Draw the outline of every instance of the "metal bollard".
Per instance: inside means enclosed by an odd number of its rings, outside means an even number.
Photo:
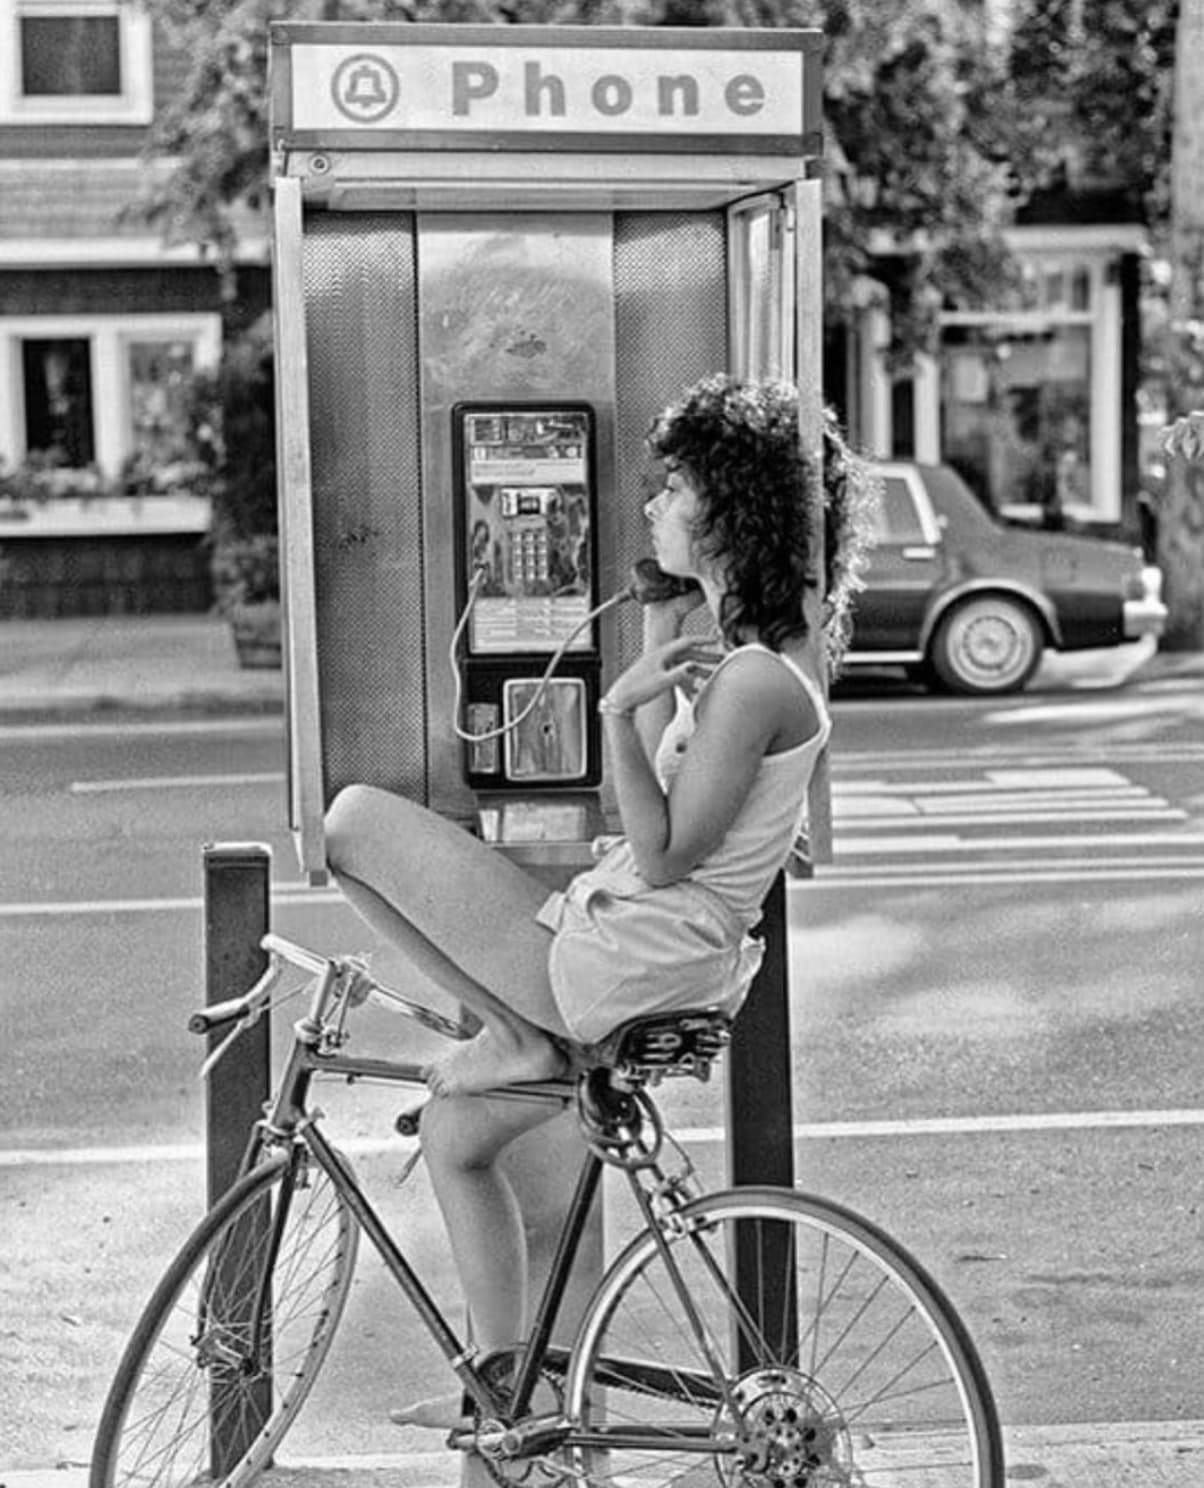
[[[204,846],[204,950],[206,1005],[211,1005],[246,992],[266,970],[267,958],[259,943],[270,927],[270,849],[262,844],[211,844]],[[207,1194],[210,1207],[222,1197],[238,1177],[249,1134],[270,1093],[270,1022],[266,1012],[253,1027],[245,1031],[211,1072],[206,1083]],[[234,1381],[234,1395],[223,1397],[230,1388],[215,1378],[210,1390],[211,1468],[215,1480],[223,1479],[246,1453],[271,1411],[272,1380],[267,1374],[256,1386],[249,1410],[243,1403],[242,1382]],[[223,1279],[220,1257],[211,1281],[215,1294],[221,1294],[231,1322],[236,1323],[238,1306],[253,1307],[254,1297],[238,1298],[235,1281]],[[249,1211],[243,1222],[249,1242],[256,1228],[269,1222],[266,1204]],[[221,1028],[209,1035],[210,1050],[229,1032]],[[240,1271],[239,1257],[233,1255],[229,1269],[232,1277]]]
[[[786,886],[784,874],[779,874],[765,900],[759,932],[766,943],[763,963],[735,1026],[728,1062],[728,1118],[729,1181],[735,1185],[794,1186],[792,1070],[790,1024]],[[794,1358],[798,1330],[797,1299],[793,1283],[793,1238],[786,1226],[776,1235],[768,1225],[755,1227],[745,1236],[738,1227],[734,1246],[737,1290],[775,1358]],[[741,1329],[737,1339],[738,1364],[745,1371],[759,1362],[746,1330]]]
[[[779,874],[766,898],[758,931],[765,943],[764,960],[736,1023],[728,1058],[729,1182],[738,1185],[794,1185],[792,1072],[785,875]]]

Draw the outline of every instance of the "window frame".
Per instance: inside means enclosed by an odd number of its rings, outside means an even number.
[[[921,477],[917,471],[903,464],[874,460],[872,464],[873,473],[884,480],[898,480],[909,494],[913,511],[917,519],[917,534],[909,536],[896,535],[885,530],[885,501],[879,513],[881,524],[875,535],[875,546],[898,548],[909,546],[937,546],[942,540],[941,524]]]
[[[133,0],[0,0],[0,125],[94,123],[148,125],[154,117],[152,23],[150,13]],[[115,17],[118,22],[119,59],[121,90],[118,94],[26,95],[21,92],[20,21],[26,17],[66,19],[74,17]]]
[[[131,344],[152,341],[191,341],[194,370],[216,368],[221,354],[221,317],[215,312],[107,314],[60,316],[0,316],[0,410],[8,415],[0,418],[0,460],[11,466],[21,464],[27,456],[24,384],[21,347],[25,339],[88,338],[89,344],[92,393],[93,444],[96,464],[107,477],[115,477],[134,448],[129,350]]]

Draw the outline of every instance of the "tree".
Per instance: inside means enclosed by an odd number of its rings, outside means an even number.
[[[1199,185],[1204,179],[1204,0],[1180,0],[1175,46],[1173,139],[1170,196],[1171,264],[1169,348],[1174,413],[1185,415],[1204,406],[1204,196]],[[1204,462],[1194,456],[1186,440],[1172,446],[1160,514],[1158,559],[1164,575],[1171,621],[1163,644],[1172,649],[1204,649]]]
[[[1029,184],[1019,137],[1037,132],[1014,103],[1001,58],[983,46],[980,27],[942,0],[513,0],[148,0],[174,40],[192,60],[187,85],[152,134],[151,151],[175,162],[167,176],[156,181],[141,209],[168,236],[207,243],[220,267],[233,263],[238,210],[260,210],[266,201],[269,164],[266,78],[268,28],[273,19],[309,19],[669,25],[819,26],[826,32],[825,93],[831,184],[825,223],[827,296],[832,312],[843,313],[854,278],[878,270],[873,253],[887,235],[907,251],[894,260],[901,354],[932,338],[938,304],[985,304],[997,297],[1009,265],[997,233],[1007,192]]]

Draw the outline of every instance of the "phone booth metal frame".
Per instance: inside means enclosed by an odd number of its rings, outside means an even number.
[[[454,692],[447,654],[460,604],[454,572],[450,408],[466,400],[548,398],[588,402],[596,412],[598,598],[621,587],[631,563],[645,551],[641,440],[652,414],[707,371],[788,378],[799,385],[801,437],[818,458],[821,447],[820,35],[817,31],[314,23],[279,23],[271,28],[275,300],[290,821],[308,880],[325,881],[323,813],[339,787],[354,780],[387,786],[466,822],[478,813],[451,725]],[[636,653],[639,619],[629,605],[602,620],[603,687]],[[583,841],[550,841],[537,831],[527,860],[556,872],[581,865]],[[828,836],[827,776],[820,770],[812,800],[813,853],[822,859]],[[581,825],[595,829],[610,806],[605,789]]]

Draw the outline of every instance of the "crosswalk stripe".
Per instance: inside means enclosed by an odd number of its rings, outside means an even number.
[[[972,768],[962,777],[905,781],[880,777],[833,781],[832,812],[837,853],[841,858],[919,852],[975,852],[1007,850],[1019,840],[1031,846],[1038,838],[986,837],[981,832],[931,831],[934,826],[944,829],[1056,825],[1079,828],[1093,846],[1136,844],[1139,835],[1123,827],[1187,822],[1188,813],[1111,767],[1065,765],[1038,769],[1027,763],[1022,766]],[[1067,837],[1042,839],[1046,847],[1065,846]],[[1123,830],[1104,836],[1096,829],[1114,824]]]
[[[1155,833],[1131,832],[1093,834],[1071,838],[1065,835],[1020,835],[992,838],[968,838],[952,833],[903,833],[886,836],[837,835],[834,846],[837,858],[876,854],[909,854],[939,852],[980,852],[985,849],[1002,854],[1019,850],[1044,851],[1067,847],[1081,849],[1088,844],[1095,851],[1105,848],[1172,847],[1188,850],[1204,846],[1204,833]]]

